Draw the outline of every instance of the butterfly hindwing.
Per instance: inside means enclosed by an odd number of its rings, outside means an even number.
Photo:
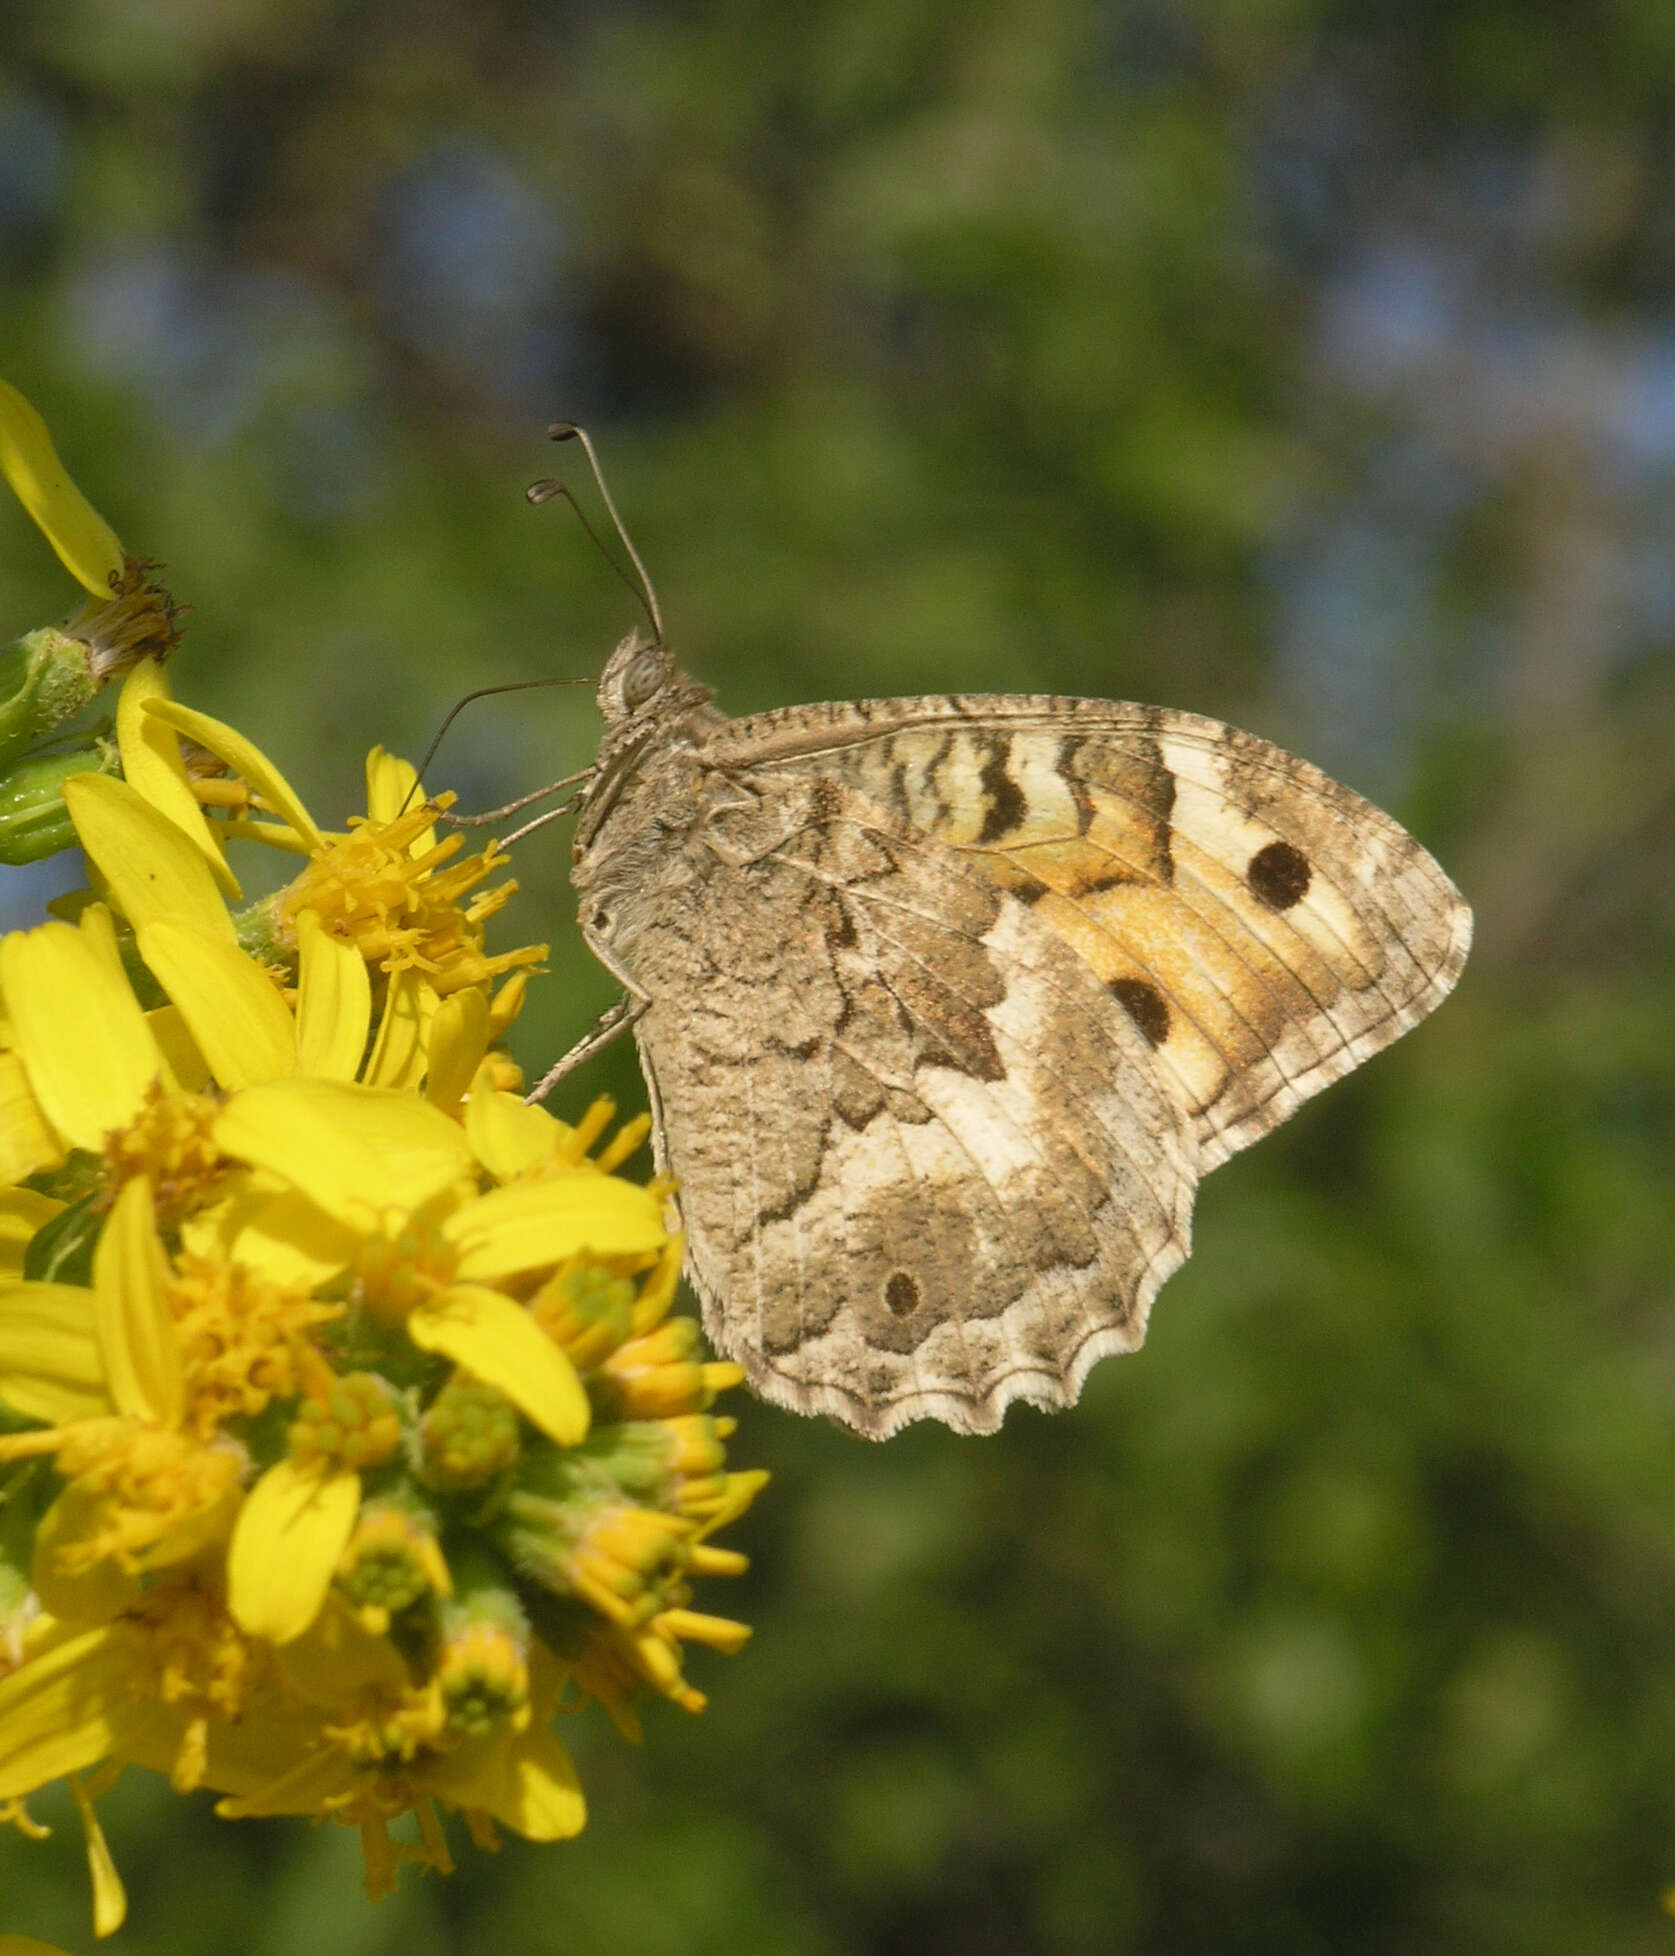
[[[1011,1398],[1067,1405],[1096,1357],[1139,1344],[1152,1294],[1186,1254],[1195,1152],[1132,1024],[1088,967],[977,865],[826,780],[766,779],[718,810],[705,831],[706,872],[654,899],[633,945],[653,1001],[637,1032],[659,1110],[665,1163],[679,1181],[692,1271],[715,1343],[741,1362],[763,1395],[803,1411],[826,1411],[880,1437],[913,1417],[938,1416],[962,1431],[992,1431]]]

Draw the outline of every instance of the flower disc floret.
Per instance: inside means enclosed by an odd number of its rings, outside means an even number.
[[[633,1284],[597,1262],[578,1260],[547,1281],[530,1301],[532,1316],[580,1369],[591,1370],[604,1362],[629,1335],[636,1293]]]
[[[501,1729],[525,1730],[530,1720],[530,1624],[513,1590],[490,1579],[443,1607],[441,1614],[441,1646],[435,1676],[450,1731],[461,1738],[481,1740]]]
[[[337,1567],[336,1580],[341,1593],[357,1608],[366,1627],[378,1636],[387,1633],[390,1619],[431,1597],[444,1597],[452,1593],[452,1577],[438,1540],[436,1516],[412,1499],[393,1498],[364,1502]]]
[[[479,1486],[514,1468],[520,1453],[518,1416],[511,1402],[497,1389],[467,1377],[456,1377],[438,1394],[420,1422],[420,1471],[427,1484],[435,1489],[457,1491]]]
[[[379,1374],[367,1370],[335,1375],[327,1374],[314,1392],[301,1401],[285,1437],[290,1454],[300,1464],[358,1471],[381,1465],[394,1457],[402,1445],[403,1429],[395,1391]]]
[[[454,800],[445,795],[434,802],[421,801],[389,821],[355,818],[348,835],[327,841],[279,897],[275,907],[284,927],[293,928],[300,913],[312,910],[333,934],[354,944],[362,958],[392,978],[405,971],[417,972],[444,998],[467,987],[485,988],[500,976],[540,963],[546,947],[533,945],[491,955],[484,947],[484,926],[516,892],[512,881],[480,889],[508,860],[491,846],[458,860],[464,839],[456,833],[435,842],[431,831],[437,814]]]
[[[108,1203],[124,1183],[137,1175],[145,1175],[151,1184],[159,1214],[167,1220],[178,1220],[211,1200],[230,1166],[214,1140],[213,1129],[221,1104],[212,1095],[174,1091],[155,1078],[148,1087],[132,1121],[107,1133],[101,1152],[100,1174],[103,1200]]]
[[[314,1335],[343,1316],[344,1305],[320,1300],[295,1287],[277,1284],[244,1265],[182,1252],[176,1258],[167,1296],[184,1373],[191,1422],[206,1439],[232,1418],[255,1419],[276,1398],[295,1397],[310,1369]]]
[[[439,1225],[423,1217],[392,1215],[386,1229],[364,1235],[356,1245],[351,1267],[356,1301],[385,1324],[398,1325],[452,1282],[458,1268],[458,1250],[442,1233]]]

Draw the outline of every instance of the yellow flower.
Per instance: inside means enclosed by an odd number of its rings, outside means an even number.
[[[455,1112],[521,996],[490,1000],[473,980],[443,1000],[432,978],[458,980],[461,957],[431,959],[431,974],[390,950],[387,931],[368,938],[330,927],[290,889],[236,921],[223,899],[230,884],[218,838],[159,751],[123,736],[124,765],[136,751],[157,764],[145,787],[89,774],[66,783],[65,801],[108,903],[89,902],[75,925],[52,923],[10,936],[0,948],[0,985],[8,1020],[0,1053],[0,1173],[8,1183],[60,1165],[71,1151],[113,1148],[163,1189],[184,1181],[205,1118],[180,1096],[246,1088],[297,1074],[408,1089],[420,1086],[437,1106]],[[326,855],[336,845],[316,828],[269,763],[210,723],[198,725],[257,776],[265,803],[285,810],[283,822],[244,825],[313,842]],[[429,943],[470,941],[478,927],[421,858],[407,856]],[[153,718],[134,708],[167,703],[161,672],[147,663],[125,684],[118,726],[151,727]],[[512,963],[528,967],[544,954],[541,946],[475,960],[484,984]],[[126,945],[157,987],[157,1004],[143,1008],[124,962]],[[388,757],[374,755],[368,775],[387,794],[403,773]],[[368,958],[381,959],[379,1020]],[[182,1185],[178,1199],[188,1205],[198,1191]],[[211,1165],[198,1149],[199,1182]]]
[[[682,1676],[682,1642],[736,1651],[748,1632],[688,1608],[691,1580],[743,1568],[705,1538],[749,1503],[762,1477],[722,1472],[723,1423],[696,1411],[721,1380],[692,1378],[686,1409],[667,1421],[596,1422],[620,1394],[606,1370],[619,1345],[657,1334],[672,1297],[680,1245],[662,1243],[655,1202],[577,1156],[576,1131],[549,1121],[553,1146],[516,1181],[461,1200],[459,1184],[488,1171],[448,1153],[442,1225],[520,1190],[591,1189],[615,1253],[584,1245],[578,1204],[541,1233],[519,1209],[504,1248],[493,1220],[436,1239],[459,1255],[461,1242],[529,1294],[567,1300],[558,1320],[488,1282],[430,1290],[420,1268],[404,1315],[370,1299],[350,1261],[322,1286],[332,1301],[288,1290],[251,1264],[173,1248],[159,1232],[144,1176],[123,1183],[96,1240],[91,1287],[20,1280],[0,1296],[0,1398],[36,1425],[0,1438],[0,1464],[52,1461],[60,1491],[37,1525],[30,1580],[39,1605],[0,1684],[0,1804],[109,1761],[166,1770],[181,1790],[210,1786],[230,1818],[302,1811],[359,1825],[375,1891],[394,1876],[387,1821],[416,1811],[431,1864],[448,1865],[433,1803],[463,1809],[479,1839],[497,1823],[542,1840],[579,1830],[583,1798],[551,1720],[567,1690],[597,1697],[631,1731],[630,1698],[648,1688],[694,1710],[704,1702]],[[394,1105],[420,1113],[411,1135],[436,1148],[439,1113],[422,1100],[341,1085],[345,1106],[372,1105],[379,1134],[399,1140]],[[578,1373],[543,1322],[613,1324],[619,1344],[593,1347]],[[466,1292],[495,1305],[439,1334],[429,1321]],[[418,1146],[390,1172],[396,1186],[437,1180]],[[344,1212],[368,1197],[350,1174]],[[266,1417],[271,1404],[293,1408],[288,1425]]]
[[[670,1316],[682,1251],[665,1233],[666,1187],[617,1174],[648,1128],[600,1101],[573,1127],[515,1097],[516,1069],[496,1050],[545,948],[490,949],[486,929],[508,894],[493,847],[463,857],[402,761],[369,757],[366,814],[338,833],[317,825],[267,756],[237,732],[172,700],[159,665],[141,658],[125,678],[115,717],[121,777],[83,773],[62,786],[94,887],[53,920],[0,939],[0,1820],[37,1835],[27,1796],[67,1777],[87,1836],[98,1934],[119,1926],[126,1903],[93,1801],[130,1764],[215,1792],[227,1818],[302,1813],[359,1827],[372,1891],[388,1889],[403,1858],[450,1868],[441,1815],[457,1810],[482,1845],[502,1826],[543,1841],[577,1833],[585,1804],[554,1716],[595,1698],[625,1732],[645,1691],[696,1711],[684,1647],[737,1651],[748,1630],[693,1608],[693,1583],[742,1572],[744,1559],[709,1539],[748,1506],[765,1477],[726,1468],[731,1422],[711,1410],[739,1368],[705,1361],[689,1321]],[[24,484],[86,563],[93,532],[65,513],[29,423],[0,394],[0,449],[8,426]],[[228,848],[250,840],[302,859],[287,887],[245,909]],[[412,1812],[419,1844],[392,1844],[388,1823]]]

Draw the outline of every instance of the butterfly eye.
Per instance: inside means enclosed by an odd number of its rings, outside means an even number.
[[[622,674],[621,691],[624,706],[630,711],[634,711],[651,699],[665,685],[670,666],[666,655],[660,648],[647,646],[634,656]]]

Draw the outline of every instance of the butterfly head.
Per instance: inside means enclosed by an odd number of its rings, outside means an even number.
[[[675,676],[674,660],[662,644],[648,640],[637,630],[620,641],[605,666],[597,690],[597,706],[608,725],[614,727],[636,716],[660,697]]]

